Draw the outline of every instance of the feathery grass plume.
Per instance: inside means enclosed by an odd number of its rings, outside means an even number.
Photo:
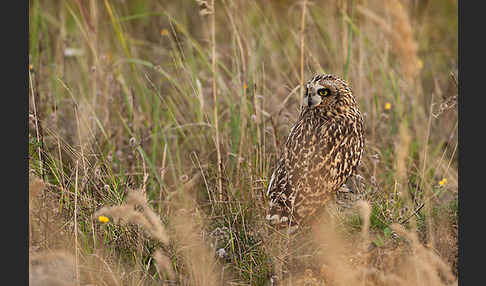
[[[414,37],[413,31],[408,13],[399,0],[383,0],[386,13],[388,13],[391,23],[389,23],[382,17],[378,15],[370,9],[361,5],[357,5],[356,10],[381,28],[381,30],[390,38],[392,45],[392,50],[399,61],[401,70],[406,79],[411,83],[416,79],[420,71],[423,67],[423,63],[418,56],[418,44]]]
[[[187,193],[187,188],[193,186],[199,175],[187,182],[187,187],[173,195],[169,204],[174,210],[174,214],[170,215],[170,228],[172,235],[173,241],[178,252],[182,253],[184,269],[183,272],[187,274],[183,279],[188,281],[189,285],[219,285],[219,278],[213,253],[207,248],[206,243],[201,237],[203,224],[202,217],[195,218],[195,214],[199,214],[200,212]],[[158,240],[167,246],[169,242],[169,237],[165,228],[158,217],[149,206],[145,196],[140,191],[131,191],[128,195],[125,204],[118,206],[104,207],[97,211],[93,216],[105,215],[113,218],[114,223],[121,224],[131,223],[140,225],[151,237]],[[175,274],[171,266],[170,260],[159,249],[153,254],[157,264],[157,268],[161,275],[164,272],[171,281],[175,278]],[[135,206],[142,207],[143,212],[136,211]]]
[[[164,255],[160,249],[158,249],[154,252],[153,257],[156,262],[156,266],[160,277],[163,277],[162,273],[166,274],[168,279],[171,280],[175,280],[175,274],[172,268],[171,262],[169,258],[165,255]]]
[[[93,216],[97,218],[102,215],[107,216],[111,216],[115,224],[127,224],[131,223],[140,225],[152,238],[156,239],[164,244],[168,244],[169,240],[166,230],[157,214],[152,209],[148,204],[146,198],[141,191],[134,191],[129,192],[127,196],[126,203],[120,206],[104,207],[95,212]],[[135,209],[136,205],[142,207],[143,212],[136,211]]]
[[[31,177],[30,188],[30,195],[37,194],[31,198],[30,209],[29,274],[29,285],[86,285],[90,284],[119,286],[128,281],[128,274],[134,269],[118,265],[112,251],[96,249],[94,254],[90,247],[80,246],[76,252],[75,247],[74,234],[69,231],[69,225],[57,211],[59,207],[57,198],[47,191],[45,182],[35,177]],[[75,253],[80,257],[76,263]],[[141,281],[140,277],[136,277],[136,281]],[[87,241],[87,237],[83,237],[83,241]],[[78,280],[77,273],[81,273]]]
[[[422,63],[418,56],[418,45],[415,39],[410,19],[408,13],[399,0],[384,0],[384,5],[391,19],[391,38],[394,51],[398,58],[403,73],[410,83],[413,83],[417,77],[423,64]]]
[[[152,238],[157,240],[167,246],[169,242],[169,237],[159,217],[152,209],[149,205],[143,192],[134,190],[129,192],[126,199],[126,203],[120,206],[104,207],[97,211],[93,216],[96,217],[103,215],[112,216],[114,223],[121,224],[126,224],[131,223],[140,225]],[[157,249],[153,254],[160,277],[164,272],[170,280],[174,280],[175,276],[169,259],[164,255],[160,249]],[[141,207],[142,211],[136,211],[135,206]]]
[[[359,247],[352,244],[338,228],[338,222],[332,217],[326,216],[320,224],[313,229],[313,240],[319,249],[319,254],[317,257],[320,275],[322,275],[327,284],[334,285],[357,285],[360,279],[356,276],[360,276],[358,271],[354,270],[352,264],[350,263],[351,253],[357,251]]]
[[[209,247],[203,236],[204,217],[202,212],[195,202],[193,196],[187,191],[178,192],[171,200],[170,205],[174,211],[170,218],[170,225],[171,235],[176,248],[182,255],[183,265],[185,274],[184,279],[188,285],[199,285],[203,286],[218,285],[222,285],[221,277],[223,273],[216,260],[214,253]]]
[[[391,229],[397,232],[397,234],[409,241],[412,255],[407,255],[401,267],[405,277],[407,277],[407,282],[417,285],[421,284],[426,285],[444,285],[444,279],[447,284],[445,285],[457,285],[457,281],[448,265],[431,249],[426,248],[420,243],[416,233],[406,230],[402,225],[396,224],[391,224]]]

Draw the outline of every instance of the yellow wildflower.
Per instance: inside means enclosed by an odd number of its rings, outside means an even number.
[[[106,55],[106,60],[109,64],[111,62],[112,58],[112,53],[110,50]]]
[[[169,34],[168,30],[164,28],[165,29],[162,29],[160,33],[162,37],[163,36],[168,36]]]
[[[442,180],[438,182],[439,186],[441,186],[441,187],[445,185],[447,183],[447,179],[445,178],[444,178]]]
[[[31,64],[29,64],[29,70],[33,70],[33,65]]]
[[[105,216],[102,216],[102,215],[98,217],[99,222],[103,223],[107,223],[109,222],[109,218]]]
[[[384,107],[385,110],[390,110],[391,108],[391,103],[387,102]]]
[[[418,59],[417,66],[418,64],[418,69],[421,70],[423,68],[424,64],[422,60],[420,59]]]

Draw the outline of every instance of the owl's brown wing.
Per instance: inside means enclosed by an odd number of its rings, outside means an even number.
[[[310,127],[304,120],[300,120],[291,129],[287,138],[279,160],[270,180],[267,192],[270,202],[268,214],[266,218],[271,224],[278,228],[289,226],[297,226],[299,222],[295,216],[294,207],[294,203],[298,194],[298,183],[304,177],[307,165],[305,161],[306,160],[309,147],[306,137],[310,134]]]
[[[284,150],[270,181],[267,194],[270,198],[270,207],[267,219],[272,224],[278,227],[291,226],[296,226],[312,214],[330,198],[330,194],[339,188],[353,171],[353,166],[359,164],[359,154],[353,150],[359,151],[362,146],[356,128],[333,122],[326,121],[317,128],[312,128],[312,124],[297,123],[289,134]]]
[[[339,124],[338,123],[321,126],[325,128],[318,131],[318,142],[314,144],[318,150],[314,151],[308,160],[310,166],[306,172],[306,176],[301,179],[299,190],[299,194],[296,199],[294,208],[296,212],[296,216],[303,221],[309,218],[331,198],[333,193],[337,191],[356,170],[360,160],[363,146],[362,136],[360,134],[361,128],[356,128],[351,124]]]
[[[267,191],[267,195],[269,198],[269,209],[268,214],[266,218],[271,224],[276,225],[282,224],[287,226],[291,211],[291,204],[289,196],[292,193],[290,184],[288,178],[288,173],[285,167],[284,161],[284,157],[281,157],[277,164],[277,166],[272,175],[269,183]]]

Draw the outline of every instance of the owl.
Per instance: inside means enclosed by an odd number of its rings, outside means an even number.
[[[359,107],[348,84],[343,80],[331,74],[317,74],[305,85],[305,94],[301,110],[298,119],[291,129],[283,147],[276,167],[271,177],[266,194],[269,199],[269,207],[266,219],[269,223],[278,229],[287,228],[289,233],[293,233],[301,226],[307,222],[332,198],[334,194],[356,170],[361,160],[364,145],[363,122]]]

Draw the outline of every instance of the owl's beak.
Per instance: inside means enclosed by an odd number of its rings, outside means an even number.
[[[322,102],[322,98],[320,96],[316,95],[311,95],[313,96],[307,96],[306,100],[308,101],[304,103],[308,104],[306,105],[311,108],[318,105]]]

